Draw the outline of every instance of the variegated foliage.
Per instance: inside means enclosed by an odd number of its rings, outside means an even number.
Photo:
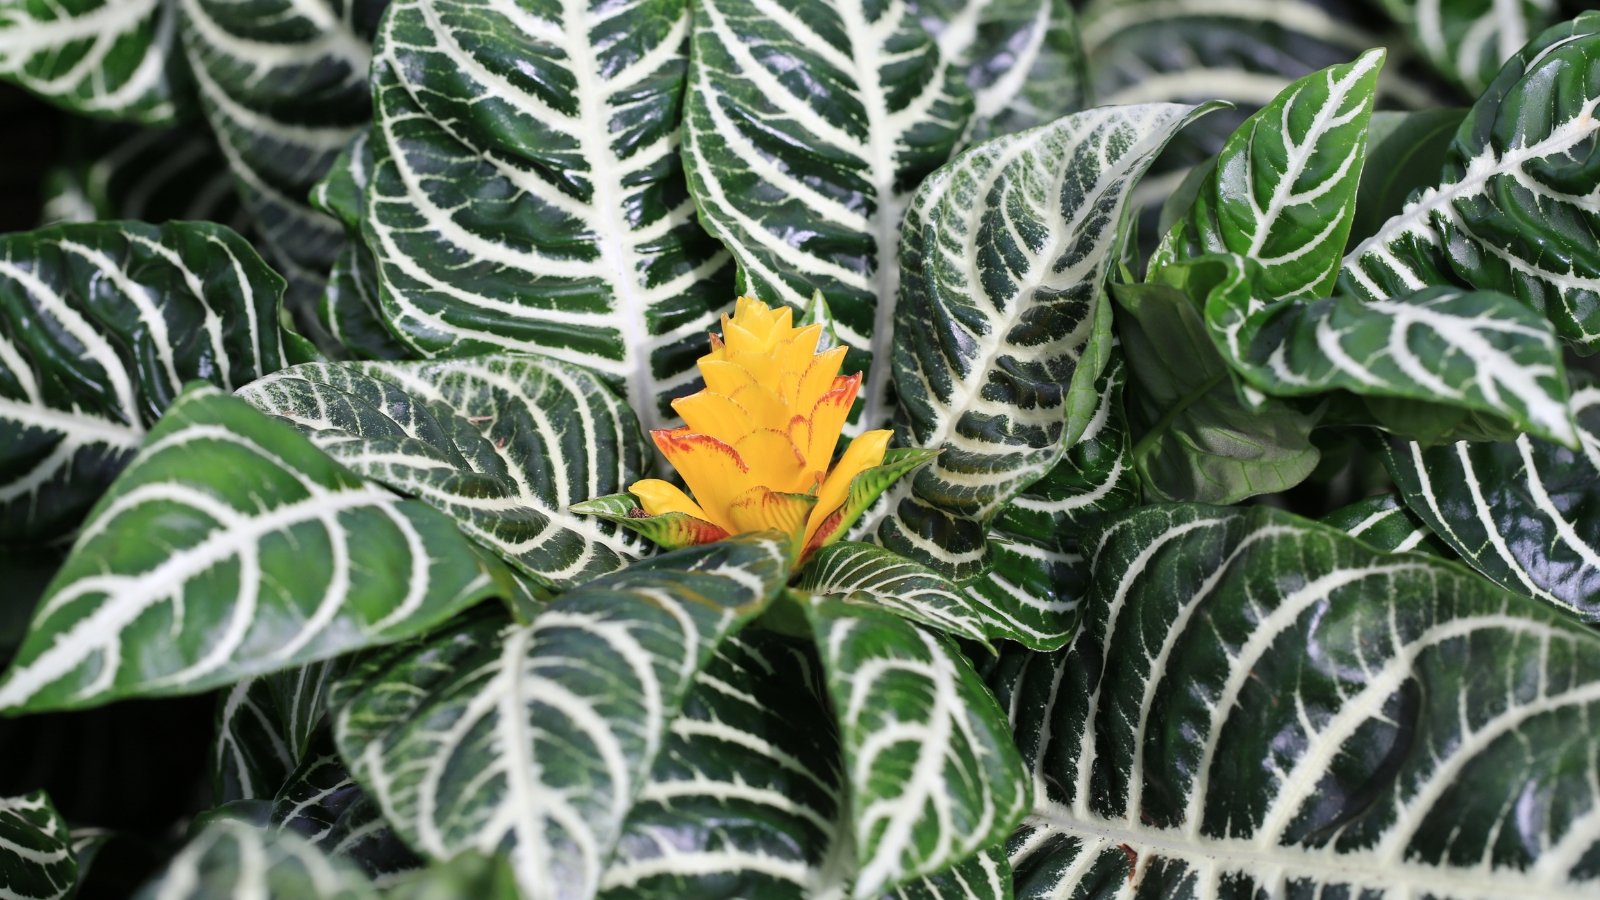
[[[0,76],[71,110],[93,116],[163,125],[177,120],[189,108],[187,74],[176,52],[178,15],[174,0],[60,0],[46,3],[13,1],[0,8]]]

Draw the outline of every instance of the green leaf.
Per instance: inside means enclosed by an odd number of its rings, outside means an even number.
[[[694,360],[705,352],[707,331],[734,298],[729,257],[697,226],[676,149],[687,47],[688,8],[685,0],[533,8],[484,0],[395,0],[380,29],[374,65],[374,172],[368,190],[363,233],[378,262],[385,320],[407,345],[426,355],[458,356],[505,350],[545,353],[604,373],[625,395],[648,429],[675,418],[665,401],[694,389]]]
[[[311,194],[311,205],[342,221],[348,238],[332,265],[324,292],[315,310],[318,329],[337,347],[339,357],[374,359],[405,359],[410,351],[389,330],[382,317],[379,278],[376,260],[361,236],[362,213],[374,163],[368,131],[358,133]]]
[[[1403,26],[1410,42],[1438,73],[1474,96],[1482,92],[1506,62],[1533,37],[1558,20],[1560,15],[1557,4],[1548,0],[1383,0],[1385,11]]]
[[[1466,442],[1425,448],[1416,444],[1392,444],[1386,447],[1385,463],[1410,511],[1464,560],[1504,588],[1566,609],[1585,621],[1600,621],[1600,389],[1590,386],[1576,391],[1571,404],[1579,423],[1580,449],[1573,450],[1525,435],[1509,442]]]
[[[145,433],[189,381],[203,377],[231,390],[285,364],[275,322],[284,284],[240,237],[223,227],[200,223],[175,223],[159,226],[120,222],[64,225],[0,237],[0,424],[0,541],[43,541],[70,533],[134,453]]]
[[[857,874],[852,897],[868,898],[966,859],[1009,834],[1028,807],[1030,785],[1007,730],[1005,716],[964,657],[947,639],[929,634],[892,613],[827,599],[813,599],[806,605],[841,734]]]
[[[1372,114],[1368,140],[1368,157],[1376,162],[1363,168],[1348,240],[1349,246],[1353,247],[1372,235],[1392,216],[1401,212],[1410,193],[1437,182],[1439,165],[1467,112],[1464,108],[1440,107],[1407,112],[1378,110]]]
[[[901,218],[919,182],[952,155],[972,116],[973,100],[963,72],[942,51],[908,4],[870,4],[859,0],[801,0],[778,11],[763,0],[704,0],[695,4],[693,44],[684,120],[684,160],[702,224],[728,247],[738,264],[743,289],[767,301],[802,308],[815,290],[826,296],[841,338],[857,351],[846,368],[865,368],[861,422],[868,428],[883,426],[890,418],[890,352],[872,352],[874,339],[885,341],[896,318]]]
[[[243,679],[219,698],[212,755],[212,801],[217,805],[241,799],[270,799],[276,796],[310,754],[314,736],[324,717],[326,691],[329,681],[347,666],[342,660],[328,660],[268,675]]]
[[[1194,259],[1187,266],[1216,268],[1198,279],[1212,285],[1204,301],[1205,317],[1214,341],[1230,366],[1251,388],[1279,397],[1316,395],[1339,389],[1363,396],[1407,400],[1396,413],[1379,404],[1374,410],[1384,427],[1412,438],[1421,436],[1409,408],[1421,404],[1458,410],[1572,445],[1578,438],[1567,407],[1567,386],[1561,349],[1547,320],[1512,297],[1495,292],[1434,288],[1393,299],[1362,299],[1344,296],[1309,301],[1292,299],[1263,306],[1255,298],[1258,268],[1238,257],[1213,256]]]
[[[1010,637],[1008,630],[993,629],[982,610],[956,586],[931,569],[870,543],[840,542],[824,548],[812,557],[800,574],[796,587],[817,597],[874,609],[882,608],[955,637],[965,638],[987,646],[991,636]]]
[[[78,865],[69,842],[68,828],[44,791],[36,791],[27,795],[0,799],[0,885],[6,897],[21,900],[55,900],[72,895],[78,880]]]
[[[350,861],[381,886],[398,882],[423,867],[421,861],[401,840],[384,819],[376,802],[356,784],[344,763],[333,752],[331,738],[326,730],[320,733],[316,749],[289,776],[273,801],[270,820],[274,827],[300,835],[331,858]]]
[[[367,484],[331,460],[300,435],[237,400],[206,386],[185,392],[150,433],[142,450],[97,506],[34,618],[30,632],[0,686],[0,709],[15,712],[84,707],[130,697],[193,693],[417,634],[485,598],[503,593],[504,573],[486,568],[448,518],[428,507]]]
[[[41,225],[113,219],[135,220],[157,224],[175,220],[207,220],[243,230],[246,225],[227,165],[213,138],[201,127],[189,124],[168,128],[155,128],[81,120],[68,124],[62,160],[46,176]]]
[[[1255,261],[1252,275],[1254,297],[1261,301],[1325,297],[1333,287],[1351,223],[1358,186],[1366,155],[1368,126],[1385,52],[1371,49],[1350,63],[1331,67],[1296,80],[1229,137],[1187,214],[1168,232],[1150,263],[1152,276],[1163,267],[1210,253],[1233,252]]]
[[[208,123],[226,155],[267,256],[294,282],[319,283],[342,246],[340,223],[311,206],[306,197],[351,139],[371,120],[371,96],[365,79],[371,60],[370,39],[386,0],[257,0],[248,4],[229,0],[176,0],[183,10],[182,39]]]
[[[962,144],[970,144],[1044,124],[1088,106],[1089,85],[1085,54],[1072,7],[1067,0],[919,0],[914,4],[921,24],[934,36],[942,57],[963,71],[975,104]]]
[[[450,861],[433,866],[399,882],[384,895],[392,900],[450,900],[454,898],[473,898],[477,900],[522,900],[511,864],[502,856],[489,856],[469,851],[455,857]]]
[[[1600,637],[1559,612],[1505,592],[1458,566],[1425,555],[1383,553],[1337,531],[1263,506],[1240,509],[1177,506],[1142,509],[1088,531],[1084,545],[1094,549],[1084,625],[1071,649],[1054,655],[1016,654],[993,675],[1042,794],[1009,849],[1019,897],[1108,896],[1132,883],[1142,896],[1381,895],[1574,898],[1594,895],[1600,822],[1595,791],[1596,739],[1593,722],[1600,699]]]
[[[1390,552],[1424,552],[1448,558],[1448,551],[1441,545],[1421,519],[1409,510],[1397,495],[1390,493],[1366,498],[1336,510],[1320,519],[1320,523],[1344,532],[1379,550]]]
[[[1013,900],[1011,869],[1004,853],[999,849],[990,849],[982,852],[947,871],[910,882],[884,895],[886,900]]]
[[[259,409],[289,423],[350,470],[438,508],[453,518],[465,533],[546,587],[569,587],[618,568],[642,554],[643,543],[614,525],[569,511],[579,501],[620,491],[643,473],[645,447],[634,416],[595,374],[548,358],[500,355],[424,362],[313,363],[292,367],[242,389],[239,395]]]
[[[1172,135],[1205,108],[1150,105],[1089,110],[1024,133],[992,140],[960,156],[922,184],[906,217],[902,259],[905,274],[895,323],[894,368],[901,409],[897,427],[900,444],[944,450],[939,458],[890,495],[877,534],[882,544],[907,556],[933,562],[948,576],[964,580],[982,571],[985,528],[1007,501],[1046,473],[1083,431],[1099,395],[1092,389],[1108,359],[1111,337],[1104,293],[1128,191]]]
[[[592,896],[624,831],[624,820],[657,760],[694,679],[723,638],[760,612],[781,587],[788,573],[787,542],[774,535],[754,535],[658,556],[565,593],[524,626],[508,626],[498,617],[479,617],[361,665],[335,696],[337,745],[360,782],[372,792],[392,826],[411,845],[430,859],[445,860],[468,848],[508,854],[523,890],[536,895],[557,884],[562,896]]]
[[[374,900],[378,895],[358,869],[348,862],[329,858],[311,844],[294,834],[266,830],[237,820],[225,818],[214,820],[174,857],[164,871],[135,895],[136,900],[205,900],[209,898],[250,896],[307,900]]]
[[[190,103],[186,95],[188,75],[176,47],[177,9],[169,0],[58,0],[49,3],[9,2],[0,12],[0,77],[74,112],[90,116],[165,125],[180,119]]]
[[[1005,624],[1003,636],[1035,650],[1055,650],[1068,640],[1076,627],[1081,590],[1077,533],[1084,518],[1137,505],[1141,493],[1133,462],[1123,399],[1126,369],[1120,353],[1114,354],[1097,387],[1100,399],[1081,438],[1052,470],[1011,501],[990,528],[988,557],[992,567],[961,587],[992,619]]]
[[[810,647],[753,629],[727,640],[697,677],[646,784],[640,790],[601,885],[604,900],[675,900],[686,897],[747,897],[765,900],[798,900],[839,892],[847,875],[847,833],[840,821],[843,801],[838,739],[823,699],[813,691],[818,663]]]
[[[1402,296],[1432,285],[1455,285],[1510,293],[1550,319],[1560,337],[1582,349],[1600,345],[1600,251],[1592,237],[1600,231],[1600,209],[1593,197],[1600,174],[1600,155],[1591,152],[1600,124],[1600,11],[1550,29],[1510,60],[1459,127],[1436,186],[1414,194],[1406,208],[1346,255],[1340,280],[1345,290],[1367,300]]]
[[[1283,401],[1260,398],[1258,403],[1247,406],[1234,387],[1230,370],[1215,346],[1196,301],[1179,288],[1160,283],[1115,285],[1113,293],[1120,308],[1116,323],[1130,370],[1127,411],[1135,443],[1132,459],[1146,489],[1156,497],[1225,504],[1294,487],[1314,470],[1320,455],[1308,437],[1320,414],[1302,411]],[[1167,272],[1192,272],[1197,281],[1214,273],[1215,267],[1170,267]],[[1190,289],[1201,298],[1209,294],[1212,288],[1204,283]]]

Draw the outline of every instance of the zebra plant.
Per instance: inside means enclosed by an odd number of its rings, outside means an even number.
[[[0,557],[16,595],[0,620],[0,706],[23,764],[0,780],[0,879],[12,895],[52,899],[84,890],[162,897],[966,897],[1287,894],[1585,897],[1600,879],[1600,642],[1590,629],[1600,568],[1598,395],[1568,355],[1592,350],[1600,291],[1600,13],[1561,22],[1533,4],[1517,22],[1396,3],[1390,12],[1457,86],[1479,92],[1470,109],[1387,113],[1390,56],[1293,3],[1237,34],[1256,41],[1302,29],[1341,51],[1240,108],[1138,95],[1125,48],[1166,27],[1224,34],[1248,2],[1192,19],[1189,3],[1090,3],[1084,31],[1063,0],[543,5],[504,0],[79,2],[0,9],[0,73],[73,112],[141,124],[106,126],[52,178],[51,226],[0,237]],[[103,829],[63,785],[86,775],[43,738],[53,723],[98,723],[111,703],[192,714],[191,694],[211,706],[206,777],[161,786],[184,798],[181,827]],[[1146,256],[1136,223],[1154,183],[1167,196]],[[156,851],[144,873],[97,861],[118,844]],[[128,208],[233,222],[118,220]],[[237,197],[181,196],[230,173]],[[1504,52],[1486,49],[1475,20],[1494,21]]]

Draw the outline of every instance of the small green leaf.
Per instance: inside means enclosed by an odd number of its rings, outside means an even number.
[[[275,796],[310,753],[313,738],[324,717],[326,689],[330,680],[347,665],[343,660],[328,660],[267,675],[243,679],[219,698],[212,756],[212,799],[216,805],[242,799],[269,799]]]
[[[179,11],[170,0],[60,0],[48,3],[10,2],[0,11],[0,76],[73,112],[91,116],[153,124],[171,124],[190,110],[188,75],[175,45]]]
[[[68,828],[45,793],[37,791],[26,795],[0,799],[0,888],[6,896],[26,900],[56,900],[72,895],[79,878],[79,867],[69,841]]]
[[[811,558],[801,572],[796,587],[815,596],[876,609],[884,609],[948,634],[988,646],[990,636],[1010,636],[1005,632],[992,634],[983,611],[975,607],[974,601],[935,571],[875,545],[842,541],[822,549]]]

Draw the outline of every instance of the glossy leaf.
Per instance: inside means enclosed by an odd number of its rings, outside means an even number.
[[[779,536],[756,535],[659,556],[565,593],[525,626],[508,626],[498,617],[479,617],[362,665],[337,695],[336,735],[341,754],[405,840],[430,859],[445,860],[467,849],[507,854],[523,890],[530,896],[591,897],[624,832],[625,818],[657,760],[694,680],[723,638],[762,610],[783,583],[790,564]]]
[[[1521,896],[1572,898],[1593,895],[1600,812],[1594,785],[1596,704],[1600,702],[1600,637],[1558,612],[1496,588],[1459,566],[1419,554],[1384,554],[1351,537],[1276,510],[1169,506],[1143,509],[1091,530],[1084,543],[1094,549],[1084,627],[1068,652],[1010,657],[993,674],[1042,794],[1009,849],[1018,897],[1111,896],[1130,883],[1151,896],[1206,898],[1276,892],[1354,896],[1405,893],[1466,898]]]
[[[0,799],[0,888],[8,898],[19,900],[53,900],[70,896],[76,888],[79,870],[70,842],[69,830],[45,793],[38,791],[26,795]]]
[[[287,778],[273,801],[270,819],[274,827],[300,835],[331,858],[352,862],[380,886],[399,883],[423,867],[421,860],[402,841],[384,819],[376,802],[354,781],[345,764],[332,752],[331,739],[325,730],[320,734],[316,747]]]
[[[1504,588],[1561,607],[1588,621],[1600,621],[1600,389],[1591,386],[1576,391],[1571,404],[1579,422],[1580,448],[1573,450],[1525,435],[1508,442],[1463,442],[1426,448],[1413,444],[1388,445],[1385,462],[1409,509],[1464,560]]]
[[[72,111],[93,116],[155,124],[175,122],[188,107],[186,73],[176,46],[177,10],[170,0],[60,0],[51,3],[9,2],[0,10],[0,76]]]
[[[869,608],[882,608],[955,637],[987,644],[991,636],[1010,636],[1008,632],[993,629],[984,611],[954,585],[933,570],[875,545],[845,541],[825,547],[809,560],[795,587],[812,595]]]
[[[390,332],[382,317],[379,278],[375,257],[362,239],[362,213],[374,163],[368,131],[359,132],[333,164],[326,177],[311,191],[311,205],[340,220],[348,238],[332,265],[322,297],[314,310],[318,328],[338,350],[337,358],[380,359],[408,359],[411,351]]]
[[[648,429],[674,417],[664,401],[694,389],[694,360],[706,351],[706,334],[735,296],[728,256],[698,228],[676,151],[689,14],[684,1],[533,7],[493,0],[396,0],[383,22],[374,63],[374,172],[367,194],[363,231],[378,263],[385,319],[406,344],[427,355],[456,356],[506,350],[545,353],[602,372],[623,392]]]
[[[325,695],[329,680],[346,665],[341,661],[329,660],[272,674],[241,680],[220,697],[212,754],[212,798],[217,805],[237,800],[274,798],[311,753],[312,741],[325,713]]]
[[[889,495],[878,537],[889,549],[935,564],[950,577],[966,580],[982,570],[985,528],[1007,501],[1047,472],[1083,432],[1098,396],[1093,389],[1110,353],[1110,319],[1104,294],[1128,192],[1173,133],[1201,110],[1172,104],[1090,110],[1031,131],[990,141],[963,155],[923,183],[906,218],[903,252],[904,280],[895,326],[894,371],[902,406],[897,429],[901,444],[942,449],[941,457]]]
[[[951,869],[941,873],[915,880],[885,894],[885,900],[1012,900],[1013,895],[1010,866],[1002,850],[997,848],[984,851]]]
[[[1482,92],[1499,71],[1502,65],[1534,37],[1558,19],[1558,6],[1552,0],[1384,0],[1383,6],[1405,29],[1413,44],[1436,71],[1474,96]]]
[[[289,423],[350,470],[427,503],[450,515],[466,533],[545,587],[567,587],[617,569],[643,553],[642,542],[613,525],[568,510],[577,502],[618,491],[643,474],[645,449],[633,415],[594,373],[550,359],[500,355],[427,362],[313,363],[292,367],[244,388],[239,394],[259,409]]]
[[[867,355],[896,322],[901,219],[919,182],[953,154],[970,121],[974,102],[963,73],[941,50],[910,5],[821,0],[780,7],[767,0],[707,0],[696,5],[684,124],[684,160],[703,226],[728,246],[738,264],[744,290],[768,302],[803,307],[814,291],[822,292],[835,316],[838,335],[857,352],[849,367],[865,371],[861,422],[876,428],[890,420],[890,353]]]
[[[1427,552],[1442,556],[1448,555],[1422,520],[1409,510],[1397,495],[1390,493],[1366,498],[1339,509],[1320,519],[1321,523],[1342,531],[1377,549],[1390,552]]]
[[[378,895],[358,869],[348,862],[332,859],[295,834],[263,829],[237,820],[222,818],[212,822],[189,842],[168,864],[165,870],[135,895],[136,900],[202,900],[219,897],[291,897],[306,900],[374,900]]]
[[[1592,237],[1600,231],[1600,203],[1596,202],[1600,155],[1591,152],[1600,128],[1600,12],[1591,12],[1549,30],[1510,60],[1459,127],[1436,186],[1415,194],[1404,210],[1346,255],[1341,278],[1344,289],[1364,299],[1387,299],[1435,285],[1456,285],[1511,294],[1549,317],[1560,337],[1581,349],[1600,343],[1600,252]]]
[[[602,878],[600,896],[609,900],[673,900],[684,897],[758,897],[764,900],[798,900],[840,892],[849,873],[838,850],[849,840],[839,818],[844,800],[838,762],[838,736],[815,683],[820,675],[811,648],[752,629],[727,641],[697,677],[649,777],[631,808],[615,855]]]
[[[122,698],[193,693],[417,634],[481,600],[504,592],[504,573],[486,568],[448,518],[418,501],[406,500],[357,478],[292,430],[211,387],[185,392],[151,432],[136,459],[94,510],[64,567],[52,583],[10,670],[0,684],[0,707],[11,712],[84,707]]]
[[[284,284],[241,238],[227,229],[203,223],[175,223],[159,226],[122,222],[65,225],[0,237],[0,424],[0,540],[45,540],[70,533],[133,454],[144,434],[189,381],[204,378],[230,390],[284,365],[275,319]]]
[[[1368,126],[1385,51],[1372,49],[1348,64],[1330,67],[1295,81],[1230,136],[1186,215],[1175,223],[1150,262],[1152,274],[1167,265],[1211,253],[1232,252],[1254,261],[1252,294],[1257,301],[1325,297],[1333,286],[1353,215],[1357,189],[1366,155]]]
[[[1401,212],[1410,194],[1437,182],[1439,164],[1467,112],[1465,108],[1437,107],[1408,112],[1379,110],[1373,113],[1369,129],[1369,158],[1374,163],[1363,168],[1348,240],[1351,247],[1371,236],[1392,216]]]
[[[113,219],[141,221],[156,224],[174,220],[200,220],[217,222],[241,231],[247,227],[225,159],[205,128],[190,124],[161,128],[83,121],[67,129],[63,159],[46,177],[41,225]]]
[[[813,600],[806,605],[841,734],[856,871],[852,897],[864,899],[958,863],[1009,834],[1028,807],[1030,786],[1006,728],[1005,717],[968,663],[948,640],[928,633],[890,613],[830,600]]]

